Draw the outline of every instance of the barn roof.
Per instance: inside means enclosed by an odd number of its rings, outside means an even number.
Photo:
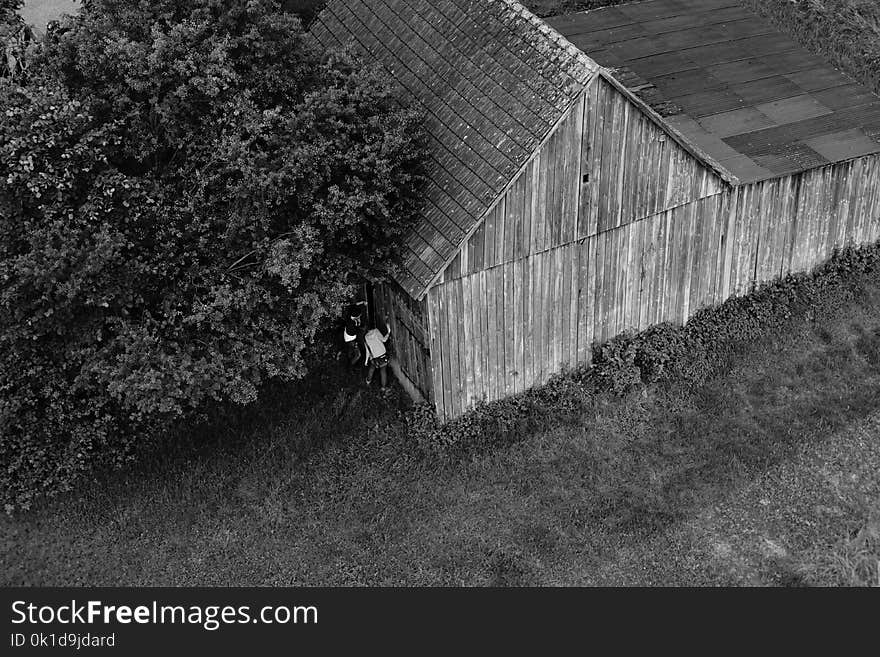
[[[744,9],[737,0],[650,0],[546,19],[549,23],[601,65],[613,69],[615,77],[654,108],[689,141],[708,154],[744,183],[796,172],[880,151],[880,98],[779,32],[766,20]]]
[[[383,65],[426,112],[426,126],[431,143],[427,190],[421,220],[408,232],[403,260],[405,271],[397,280],[414,298],[419,298],[452,258],[461,244],[528,161],[598,70],[595,62],[518,3],[508,0],[332,0],[311,26],[311,33],[325,46],[353,44]]]

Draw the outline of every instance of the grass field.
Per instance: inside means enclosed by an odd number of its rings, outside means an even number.
[[[740,350],[715,376],[698,384],[682,381],[643,388],[626,397],[592,396],[575,415],[541,420],[529,435],[507,447],[440,459],[423,456],[409,440],[394,404],[387,406],[333,368],[301,388],[278,390],[259,406],[223,418],[145,459],[129,471],[97,479],[69,498],[20,516],[0,518],[0,583],[10,585],[221,585],[464,584],[468,585],[601,584],[880,585],[880,270],[828,287],[819,305],[796,313],[789,324]]]
[[[827,289],[822,305],[739,353],[716,377],[697,386],[685,382],[648,387],[625,398],[591,398],[577,416],[547,424],[510,447],[439,460],[420,456],[391,408],[371,411],[370,393],[329,372],[314,383],[313,395],[326,397],[324,404],[305,405],[297,396],[284,394],[204,435],[206,439],[155,456],[132,471],[90,485],[81,495],[20,517],[0,520],[0,556],[3,584],[258,585],[432,584],[503,585],[556,584],[877,584],[880,533],[880,271]]]

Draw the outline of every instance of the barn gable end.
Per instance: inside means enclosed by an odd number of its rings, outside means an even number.
[[[425,127],[430,141],[428,179],[420,220],[407,235],[402,272],[396,282],[414,298],[420,298],[496,200],[598,71],[596,63],[516,2],[508,0],[331,0],[311,27],[311,33],[324,47],[350,45],[389,71],[407,95],[425,112]]]
[[[725,225],[725,175],[603,71],[583,92],[548,138],[462,246],[458,254],[427,294],[433,398],[442,418],[456,417],[481,401],[500,399],[543,383],[566,368],[590,362],[593,345],[627,329],[638,329],[669,319],[682,321],[694,308],[716,302],[715,273],[722,235],[718,227]],[[687,235],[703,231],[706,237],[691,249]],[[700,284],[682,286],[683,278],[700,278]]]
[[[726,183],[737,182],[709,157],[690,144],[606,72],[602,70],[578,98],[524,168],[464,242],[455,257],[434,283],[442,282],[572,242],[720,192]]]

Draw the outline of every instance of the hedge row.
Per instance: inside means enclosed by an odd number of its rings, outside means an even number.
[[[622,334],[603,344],[594,345],[592,366],[569,371],[555,377],[548,384],[499,401],[479,404],[475,409],[452,421],[441,424],[430,405],[419,405],[406,413],[408,432],[423,450],[432,452],[457,451],[512,442],[538,428],[578,418],[581,410],[598,394],[609,393],[623,395],[648,384],[664,381],[698,384],[717,373],[737,350],[758,339],[780,331],[794,320],[813,317],[816,312],[832,314],[838,310],[831,303],[830,288],[845,292],[834,299],[851,299],[855,284],[865,275],[880,271],[880,243],[869,246],[839,251],[827,262],[808,274],[791,275],[763,286],[745,296],[733,298],[718,306],[701,310],[682,327],[666,323],[654,326],[640,333]]]

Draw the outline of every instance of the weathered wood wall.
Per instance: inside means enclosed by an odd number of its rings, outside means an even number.
[[[590,362],[592,346],[628,329],[642,329],[663,321],[682,322],[698,308],[721,300],[720,261],[723,230],[727,222],[727,194],[718,194],[568,244],[458,278],[431,289],[428,296],[436,407],[443,417],[455,417],[479,401],[498,399],[543,383],[567,367]]]
[[[427,329],[426,301],[416,302],[398,286],[394,283],[375,285],[373,292],[374,311],[376,319],[386,322],[391,330],[392,347],[403,372],[427,399],[432,399],[432,370]]]
[[[435,401],[443,416],[455,416],[480,399],[493,400],[546,381],[552,373],[587,358],[597,325],[600,339],[614,329],[617,313],[623,313],[612,288],[628,289],[626,269],[629,252],[617,252],[618,245],[608,243],[607,232],[717,194],[725,187],[722,180],[667,133],[655,119],[645,114],[635,99],[604,77],[598,77],[572,106],[553,133],[469,238],[428,295],[429,336]],[[577,318],[577,296],[590,297],[590,307],[598,308],[596,319]],[[598,260],[599,289],[589,289]]]
[[[880,156],[872,155],[791,175],[738,187],[731,190],[726,235],[722,289],[725,298],[746,293],[756,285],[790,273],[808,271],[831,256],[835,248],[872,243],[880,239]]]
[[[547,141],[471,235],[439,280],[446,281],[581,239],[721,191],[724,183],[717,175],[697,160],[608,79],[599,75],[574,104]]]
[[[675,145],[661,140],[653,128],[612,94],[594,104],[588,97],[574,109],[590,127],[578,134],[577,119],[567,119],[539,156],[515,183],[482,229],[467,242],[441,282],[427,293],[427,311],[434,399],[441,418],[456,417],[479,401],[498,399],[542,383],[568,366],[590,362],[592,346],[628,329],[641,330],[660,322],[684,323],[697,310],[751,290],[754,286],[791,272],[807,271],[828,258],[836,247],[880,240],[880,157],[872,156],[731,189],[719,183],[712,173],[689,156],[679,165]],[[610,131],[591,115],[591,106],[611,113]],[[569,140],[581,134],[580,158],[571,158]],[[643,165],[665,148],[669,164]],[[597,100],[611,87],[598,84],[595,93]],[[567,191],[578,199],[576,204],[560,197]],[[627,128],[615,137],[614,124]]]

